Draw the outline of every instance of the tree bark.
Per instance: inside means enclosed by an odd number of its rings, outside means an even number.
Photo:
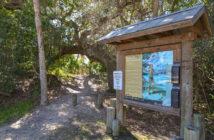
[[[14,10],[21,9],[21,8],[23,4],[23,0],[12,0],[9,2],[4,4],[4,2],[0,2],[1,5],[3,5],[3,7],[9,10]]]
[[[35,15],[35,22],[37,34],[38,43],[39,59],[40,75],[40,80],[41,96],[41,105],[46,105],[47,101],[47,81],[46,72],[45,57],[44,46],[43,42],[43,38],[41,22],[40,5],[40,0],[33,0],[34,9]]]
[[[153,15],[151,16],[155,17],[158,16],[159,6],[159,0],[153,0],[152,7],[152,11]]]
[[[192,45],[192,41],[186,41],[182,42],[182,50],[181,48],[182,54],[182,58],[181,77],[181,116],[181,123],[180,132],[180,136],[184,137],[184,128],[187,126],[191,126],[192,124],[193,105],[193,59],[192,61],[193,54]]]
[[[116,70],[116,64],[112,63],[106,66],[107,68],[106,67],[107,71],[108,84],[109,90],[110,92],[114,91],[113,86],[113,71]]]

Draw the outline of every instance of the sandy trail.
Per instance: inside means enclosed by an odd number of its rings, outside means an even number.
[[[106,128],[105,124],[106,116],[106,107],[99,109],[95,106],[97,91],[100,86],[91,78],[84,76],[75,77],[75,81],[71,82],[67,81],[62,88],[64,92],[69,93],[59,97],[48,105],[44,107],[37,107],[35,110],[16,121],[12,123],[0,127],[0,140],[113,140],[112,136],[106,134]],[[150,123],[154,121],[156,113],[143,113],[143,117],[135,111],[131,111],[128,115],[127,122],[129,122],[127,128],[132,130],[123,129],[118,140],[138,140],[136,139],[168,140],[169,138],[161,135],[159,132],[166,129],[166,128],[157,127],[155,124]],[[71,93],[76,93],[78,96],[78,105],[74,107],[72,106],[71,97]],[[174,123],[167,123],[165,127],[173,126],[174,128]],[[152,128],[148,130],[145,128],[151,128]],[[137,129],[135,134],[135,128]],[[139,129],[140,133],[137,133]]]
[[[26,115],[15,122],[4,126],[0,128],[0,140],[36,140],[57,139],[55,140],[64,139],[85,139],[85,138],[89,139],[106,137],[105,134],[105,126],[103,118],[105,118],[105,108],[101,109],[97,109],[95,105],[95,94],[93,94],[96,90],[96,86],[93,84],[91,84],[89,78],[80,76],[75,79],[78,84],[78,86],[74,88],[70,87],[63,87],[70,93],[74,93],[78,94],[78,105],[75,107],[72,106],[71,99],[71,95],[66,95],[61,97],[47,106],[43,107],[39,107],[35,109],[32,113]],[[94,85],[95,87],[91,86]]]

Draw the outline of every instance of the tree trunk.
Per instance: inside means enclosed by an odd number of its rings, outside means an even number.
[[[162,15],[164,12],[164,7],[163,9],[164,2],[165,1],[161,0],[159,2],[159,10],[160,8],[159,12],[160,11],[159,15]]]
[[[0,1],[0,4],[4,6],[3,7],[9,10],[14,10],[21,9],[21,8],[23,4],[23,0],[12,0],[9,2],[4,4],[4,2]]]
[[[34,9],[35,15],[35,21],[37,34],[38,44],[39,59],[40,75],[40,79],[41,95],[41,105],[46,105],[47,101],[47,80],[46,73],[45,56],[43,40],[42,28],[41,24],[40,11],[40,0],[33,0]]]
[[[151,16],[155,17],[158,16],[159,6],[159,0],[153,0],[152,7],[152,11],[153,15]]]
[[[113,88],[113,71],[116,70],[116,64],[110,64],[106,66],[107,72],[107,79],[108,77],[107,81],[108,79],[108,84],[109,90],[111,93],[114,89]]]

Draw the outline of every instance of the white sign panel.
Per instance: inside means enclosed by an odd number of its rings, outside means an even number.
[[[114,84],[114,89],[117,90],[122,90],[122,71],[115,71],[113,72]]]

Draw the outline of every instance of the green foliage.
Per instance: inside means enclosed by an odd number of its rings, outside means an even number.
[[[195,110],[204,114],[206,122],[206,126],[209,131],[209,132],[214,133],[214,97],[214,56],[213,58],[214,50],[214,36],[209,39],[205,40],[201,40],[194,43],[194,59],[193,57],[194,63],[194,75],[193,79],[194,83],[194,104]],[[206,0],[207,8],[209,11],[210,22],[213,26],[214,24],[214,1],[211,0],[207,1]]]
[[[33,107],[33,101],[31,100],[25,100],[27,101],[22,101],[18,102],[15,104],[11,106],[0,107],[0,124],[2,124],[9,121],[13,119],[16,119],[24,115],[30,111]]]
[[[57,76],[57,77],[68,78],[73,75],[80,74],[91,74],[98,75],[105,72],[105,71],[104,67],[99,63],[95,62],[88,61],[90,60],[85,56],[79,55],[66,55],[61,58],[57,60],[51,65],[49,67],[48,72],[49,74]]]
[[[0,91],[9,92],[11,92],[15,87],[16,82],[15,78],[19,75],[22,74],[22,75],[32,69],[32,65],[33,65],[36,59],[35,54],[36,53],[35,49],[31,47],[36,44],[33,41],[35,37],[35,30],[33,24],[34,26],[34,20],[33,15],[32,6],[30,3],[26,3],[26,7],[22,10],[10,11],[3,8],[0,9],[0,39],[1,37],[0,46]]]
[[[90,62],[88,68],[89,66],[89,73],[95,75],[101,75],[107,71],[105,69],[104,66],[99,63],[94,62]]]
[[[212,37],[212,38],[206,41],[199,41],[195,42],[194,47],[194,96],[194,102],[195,110],[196,110],[204,114],[207,119],[207,127],[210,127],[210,130],[214,132],[213,124],[214,118],[210,117],[214,115],[214,97],[213,99],[214,93],[214,60],[213,56],[214,50],[214,37]]]

